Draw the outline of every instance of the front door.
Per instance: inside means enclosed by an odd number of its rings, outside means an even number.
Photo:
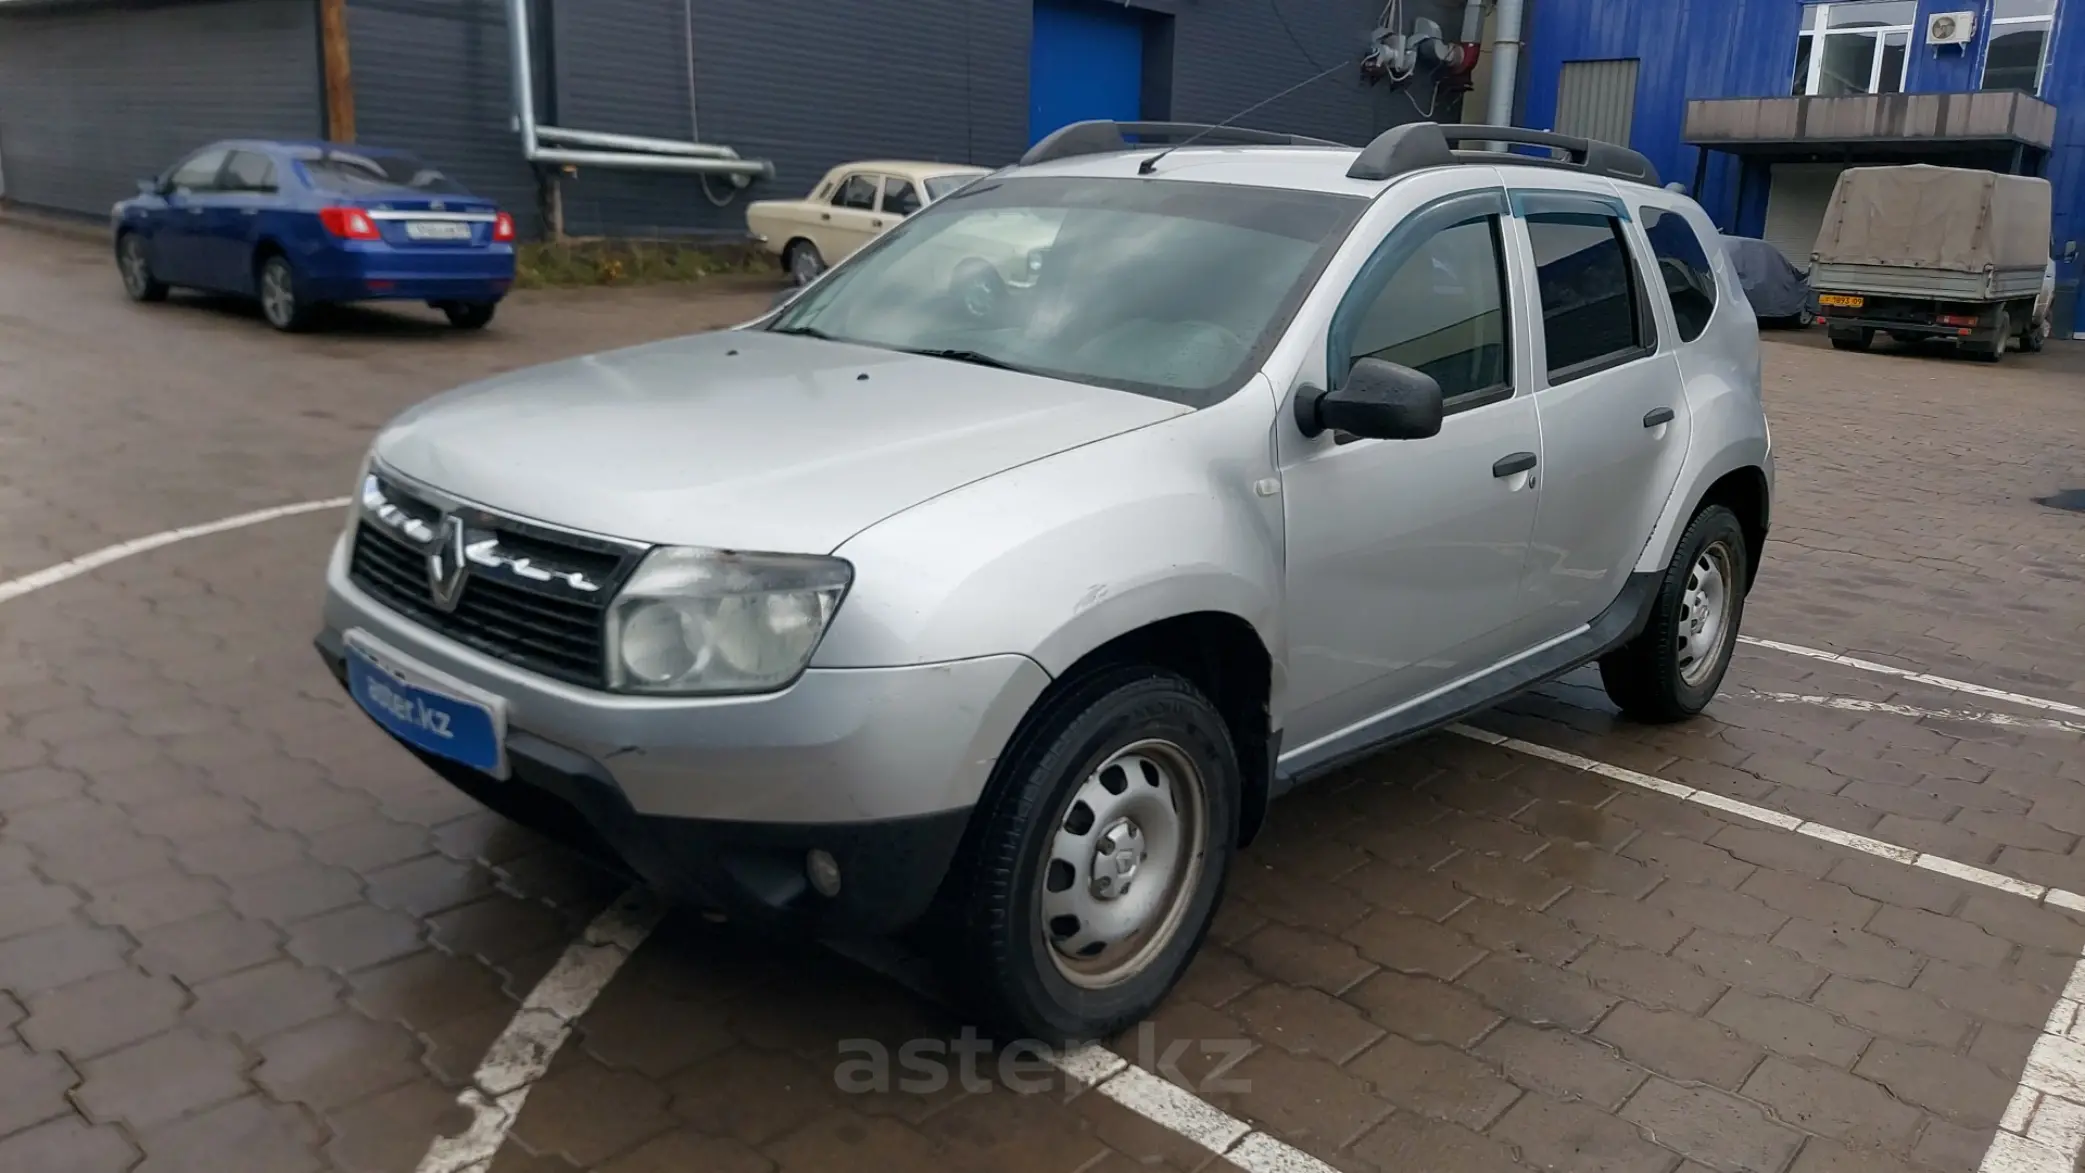
[[[1441,201],[1401,222],[1358,273],[1328,331],[1328,369],[1343,374],[1358,358],[1376,357],[1424,371],[1442,386],[1448,409],[1440,434],[1424,440],[1372,441],[1331,435],[1303,441],[1284,417],[1281,444],[1288,553],[1287,608],[1290,677],[1285,749],[1300,753],[1489,667],[1512,653],[1510,638],[1521,617],[1520,580],[1537,514],[1537,462],[1543,446],[1533,398],[1516,388],[1502,192],[1482,191]]]
[[[865,245],[880,233],[884,216],[878,210],[882,176],[857,172],[842,179],[837,186],[818,226],[817,245],[829,264],[837,264]]]
[[[1572,193],[1515,193],[1536,270],[1536,289],[1541,308],[1542,387],[1535,396],[1543,437],[1544,492],[1528,569],[1529,634],[1536,639],[1558,637],[1592,620],[1619,595],[1675,483],[1687,451],[1691,421],[1674,344],[1662,345],[1647,274],[1660,271],[1646,262],[1642,240],[1631,233],[1627,209],[1612,198]]]
[[[153,236],[150,258],[154,274],[171,285],[211,288],[207,259],[201,242],[208,229],[209,202],[218,189],[219,175],[229,152],[215,147],[196,154],[176,167],[169,175],[165,195],[166,211]]]
[[[257,292],[253,260],[259,237],[261,212],[274,201],[277,188],[274,165],[268,157],[251,151],[233,150],[220,176],[219,190],[201,203],[205,206],[204,232],[195,245],[208,287],[246,295]]]

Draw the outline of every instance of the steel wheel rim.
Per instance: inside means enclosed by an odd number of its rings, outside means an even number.
[[[123,243],[121,269],[126,288],[133,296],[142,296],[149,282],[149,271],[141,242],[134,236],[126,236]]]
[[[791,253],[791,273],[799,285],[807,284],[818,277],[823,270],[821,261],[810,248],[800,246]]]
[[[1703,548],[1690,568],[1683,592],[1679,620],[1680,632],[1675,654],[1681,680],[1690,687],[1699,687],[1713,675],[1719,663],[1735,600],[1731,549],[1720,539]]]
[[[1149,738],[1117,750],[1081,781],[1057,812],[1037,883],[1038,910],[1047,952],[1058,973],[1071,984],[1088,989],[1111,988],[1140,974],[1178,935],[1201,882],[1207,855],[1207,784],[1186,751],[1170,741]]]
[[[287,267],[277,263],[264,267],[261,282],[261,301],[264,312],[272,323],[281,324],[288,322],[294,314],[295,297]]]

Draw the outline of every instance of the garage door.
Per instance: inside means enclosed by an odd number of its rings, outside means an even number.
[[[1774,244],[1797,268],[1807,269],[1836,181],[1845,165],[1834,163],[1784,163],[1772,165],[1765,223],[1765,239]]]
[[[158,172],[198,145],[227,137],[316,138],[321,133],[322,109],[314,4],[279,0],[200,0],[178,5],[53,4],[0,16],[0,159],[4,159],[6,196],[27,205],[97,214],[135,191],[135,180]]]
[[[1144,14],[1119,2],[1105,3],[1100,0],[1035,0],[1030,60],[1030,137],[1031,143],[1069,123],[1089,119],[1137,120],[1141,115],[1144,43]]]

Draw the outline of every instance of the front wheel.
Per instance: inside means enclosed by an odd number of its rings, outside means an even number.
[[[806,239],[799,239],[790,243],[784,253],[784,265],[793,283],[800,287],[809,285],[824,273],[827,267],[826,262],[816,245]]]
[[[492,321],[496,311],[497,302],[446,302],[441,307],[450,324],[457,329],[468,330],[482,329]]]
[[[969,874],[951,878],[966,891],[958,957],[965,982],[988,1021],[1049,1044],[1108,1036],[1147,1016],[1173,985],[1202,941],[1223,888],[1235,840],[1240,770],[1224,720],[1190,682],[1163,669],[1126,667],[1093,674],[1046,700],[1011,748],[979,817]]]
[[[258,282],[261,308],[264,318],[272,328],[285,332],[298,332],[309,328],[313,316],[311,307],[305,304],[298,291],[295,273],[288,260],[280,255],[272,255],[263,263]]]
[[[1736,515],[1722,505],[1711,505],[1698,514],[1683,535],[1660,585],[1647,626],[1635,639],[1599,660],[1599,669],[1605,691],[1627,717],[1648,723],[1669,723],[1699,714],[1715,695],[1726,672],[1737,639],[1749,575],[1748,547]]]
[[[134,301],[146,303],[163,301],[169,293],[169,286],[156,279],[151,269],[144,240],[133,231],[122,236],[117,247],[119,267],[127,296]]]
[[[2043,350],[2050,331],[2049,323],[2044,319],[2021,336],[2021,350],[2028,353],[2039,353]]]

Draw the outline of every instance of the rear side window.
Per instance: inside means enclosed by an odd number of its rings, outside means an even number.
[[[1619,218],[1607,214],[1574,211],[1533,213],[1526,218],[1537,267],[1537,284],[1542,308],[1549,382],[1555,384],[1631,360],[1656,348],[1656,340]]]
[[[1705,330],[1716,304],[1717,288],[1709,258],[1692,225],[1678,212],[1640,207],[1641,221],[1656,258],[1681,340],[1692,342]]]
[[[271,192],[276,190],[274,163],[265,156],[247,151],[233,151],[225,168],[221,183],[226,191]]]
[[[301,160],[300,165],[313,186],[319,190],[342,195],[360,195],[404,189],[431,194],[467,194],[465,189],[438,170],[409,155],[397,154],[360,154],[330,151],[322,156]]]
[[[1398,266],[1358,320],[1342,370],[1361,358],[1377,358],[1417,369],[1437,380],[1450,409],[1475,405],[1509,388],[1507,334],[1497,216],[1482,216],[1439,230]]]

